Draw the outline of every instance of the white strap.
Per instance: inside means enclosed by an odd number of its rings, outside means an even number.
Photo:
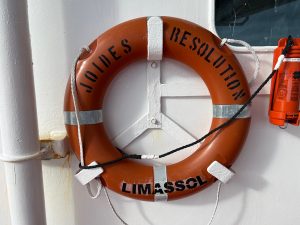
[[[41,155],[45,154],[49,149],[45,148],[40,151],[30,155],[20,156],[22,155],[18,156],[1,155],[0,156],[0,161],[4,162],[9,163],[21,162],[30,160],[35,159],[41,157]]]
[[[103,168],[100,167],[89,169],[83,169],[76,173],[75,177],[81,184],[86,186],[88,193],[92,199],[95,199],[99,197],[102,189],[102,185],[101,181],[98,177],[103,173]],[[97,184],[97,191],[94,195],[91,189],[91,185],[94,180]],[[95,162],[90,163],[89,166],[93,166],[98,164],[94,161]]]
[[[96,194],[93,194],[92,190],[91,189],[91,184],[92,184],[91,182],[86,185],[87,190],[89,195],[92,199],[95,199],[99,197],[101,193],[101,191],[103,187],[103,186],[100,179],[94,179],[95,183],[96,181],[97,187],[96,186],[97,190]]]
[[[147,45],[147,84],[148,82],[147,88],[148,104],[149,108],[149,112],[147,116],[147,128],[153,128],[157,129],[162,127],[161,116],[160,88],[161,84],[160,85],[161,69],[161,63],[163,52],[163,20],[159,17],[149,17],[147,21],[147,37],[148,42]]]
[[[147,21],[147,28],[148,40],[147,51],[148,49],[147,59],[152,61],[161,60],[162,60],[163,48],[163,22],[161,18],[159,17],[149,17]]]
[[[99,167],[95,168],[89,169],[83,169],[76,173],[75,177],[82,185],[86,185],[96,178],[100,176],[103,172],[103,168]],[[95,161],[90,164],[88,165],[90,166],[94,166],[98,164]]]
[[[241,45],[247,48],[251,53],[255,62],[255,70],[254,70],[252,78],[248,81],[249,85],[252,85],[253,83],[257,78],[260,67],[260,64],[259,59],[255,51],[247,42],[240,40],[230,39],[224,38],[221,40],[220,47],[221,47],[226,43],[237,44]]]
[[[223,183],[227,183],[235,174],[235,173],[217,161],[213,161],[207,169],[208,173],[209,173]]]

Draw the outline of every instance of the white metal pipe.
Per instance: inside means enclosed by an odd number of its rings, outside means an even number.
[[[38,133],[36,111],[32,64],[30,40],[27,9],[27,0],[0,0],[0,79],[2,83],[0,90],[0,121],[2,149],[4,155],[15,157],[30,155],[36,153],[39,149]],[[5,163],[6,178],[11,219],[11,225],[46,225],[41,161],[37,159],[14,163]]]

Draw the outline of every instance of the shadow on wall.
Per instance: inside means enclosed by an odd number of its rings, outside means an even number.
[[[259,192],[268,186],[268,184],[263,175],[265,170],[267,170],[268,166],[272,164],[272,159],[277,150],[275,147],[277,142],[279,133],[273,131],[274,127],[268,125],[267,104],[268,99],[264,97],[257,97],[253,102],[251,110],[252,121],[248,137],[240,155],[234,164],[232,168],[236,173],[236,175],[230,183],[223,186],[223,193],[221,193],[221,199],[230,198],[241,192],[240,203],[240,208],[234,213],[233,217],[235,217],[233,225],[237,225],[241,224],[241,221],[246,210],[248,191],[253,190]],[[266,141],[270,132],[273,136],[272,141]],[[229,188],[225,188],[228,184]]]
[[[102,33],[109,28],[115,25],[118,20],[117,16],[118,14],[118,8],[114,0],[106,1],[86,0],[88,1],[73,0],[75,1],[62,1],[62,8],[64,17],[65,31],[66,32],[65,39],[67,56],[70,61],[69,65],[73,64],[71,60],[75,58],[81,48],[86,46]]]
[[[285,131],[290,134],[296,137],[296,138],[300,138],[299,126],[298,128],[298,126],[288,125],[288,127]]]

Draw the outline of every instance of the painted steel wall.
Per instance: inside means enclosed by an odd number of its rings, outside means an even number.
[[[129,0],[125,1],[119,0],[102,1],[92,0],[83,1],[77,0],[62,0],[44,1],[29,0],[29,12],[37,101],[37,107],[41,138],[54,137],[64,131],[62,112],[64,90],[73,59],[80,48],[109,28],[123,21],[140,16],[165,15],[183,18],[199,24],[214,32],[213,21],[213,1],[197,0],[182,1],[178,0]],[[252,103],[252,112],[253,118],[250,133],[243,151],[233,167],[237,174],[230,182],[222,187],[219,207],[214,224],[252,225],[257,224],[265,225],[296,224],[300,221],[300,209],[299,178],[300,165],[298,165],[300,137],[299,128],[289,127],[285,130],[269,125],[267,115],[268,95],[261,95]],[[120,224],[109,207],[103,194],[98,200],[91,200],[86,191],[72,176],[77,167],[77,161],[73,156],[69,163],[69,159],[43,162],[43,168],[47,217],[48,225],[77,225]],[[215,203],[217,186],[214,185],[202,192],[181,200],[157,203],[134,201],[109,192],[113,203],[124,220],[131,224],[207,224]],[[114,81],[106,98],[104,112],[106,126],[111,137],[116,136],[142,115],[147,110],[145,62],[139,62],[129,67]],[[168,98],[162,100],[162,110],[169,116],[192,134],[199,137],[208,130],[211,116],[210,99],[204,96],[199,98]],[[180,144],[163,132],[156,130],[147,133],[130,145],[130,151],[156,152],[163,152]],[[206,90],[201,81],[190,69],[167,59],[163,66],[162,83],[194,82],[203,88],[202,94],[206,96]],[[0,165],[0,224],[9,225],[9,217],[2,165]],[[272,48],[257,48],[262,65],[256,86],[271,70]],[[252,74],[254,64],[249,53],[245,52],[243,48],[234,48],[236,54],[248,76]],[[168,162],[179,160],[191,151],[179,154],[171,158]]]

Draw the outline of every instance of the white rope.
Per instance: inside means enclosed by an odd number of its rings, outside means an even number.
[[[73,102],[75,113],[75,114],[77,125],[78,140],[80,151],[80,162],[83,167],[84,165],[84,154],[82,140],[80,125],[79,111],[78,102],[78,98],[76,84],[76,65],[81,55],[84,51],[86,51],[90,52],[90,50],[88,47],[80,49],[80,52],[74,61],[72,65],[71,80],[71,91]]]
[[[231,39],[224,38],[221,40],[220,47],[221,47],[226,43],[237,44],[241,45],[245,47],[250,51],[252,55],[254,60],[255,60],[255,70],[254,70],[252,78],[248,81],[250,87],[257,78],[260,67],[260,64],[259,59],[253,48],[246,42],[241,40]]]
[[[86,186],[89,196],[93,199],[95,199],[99,197],[101,193],[102,189],[104,190],[105,194],[106,197],[111,209],[112,209],[113,212],[123,225],[128,225],[121,217],[116,210],[113,205],[106,189],[102,184],[101,180],[99,179],[95,179],[95,180],[97,183],[97,191],[94,195],[91,189],[91,183],[86,184]]]
[[[213,211],[213,212],[209,221],[207,225],[211,225],[215,217],[219,202],[219,199],[221,187],[222,182],[220,181],[219,180],[217,192],[217,196],[215,204]]]
[[[97,183],[97,190],[96,194],[93,194],[92,190],[91,189],[91,183],[87,183],[86,186],[89,196],[93,199],[97,199],[100,195],[103,188],[102,181],[101,183],[100,179],[95,179]]]
[[[10,163],[21,162],[30,160],[35,159],[40,157],[50,149],[46,148],[45,148],[40,151],[30,155],[18,156],[1,155],[0,156],[0,161]]]
[[[215,217],[219,203],[219,199],[221,188],[222,183],[223,182],[219,181],[217,191],[217,196],[215,204],[213,211],[213,212],[209,221],[207,225],[211,225]],[[123,225],[128,225],[121,217],[116,210],[113,205],[107,191],[105,187],[103,186],[104,187],[100,189],[104,189],[104,194],[105,192],[106,197],[111,208],[114,213]],[[101,187],[102,187],[101,181],[99,180]],[[98,197],[97,195],[96,199]]]
[[[117,217],[123,225],[128,225],[121,217],[117,212],[114,207],[111,201],[107,191],[105,187],[103,187],[104,191],[105,194],[109,204],[112,210]]]

